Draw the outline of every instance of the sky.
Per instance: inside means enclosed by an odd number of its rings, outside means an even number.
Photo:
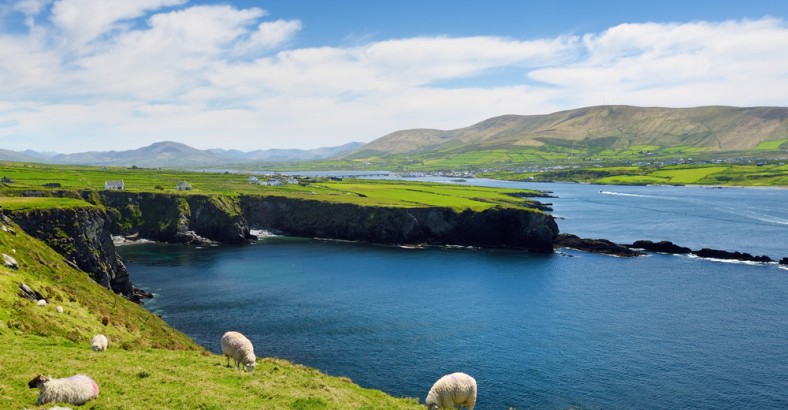
[[[788,1],[762,0],[673,1],[387,0],[256,0],[0,0],[0,148],[64,153],[134,149],[159,141],[178,141],[199,149],[219,148],[244,150],[331,147],[354,141],[368,142],[395,131],[414,128],[456,129],[504,114],[535,115],[594,105],[621,104],[643,106],[686,107],[706,105],[755,106],[788,106]]]

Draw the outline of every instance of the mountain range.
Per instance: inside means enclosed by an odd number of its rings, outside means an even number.
[[[415,129],[396,131],[368,143],[353,142],[339,146],[307,150],[295,149],[272,149],[247,152],[221,149],[200,150],[181,143],[166,141],[133,150],[76,153],[72,154],[43,153],[29,150],[21,152],[0,149],[0,160],[62,164],[136,166],[155,167],[217,166],[250,163],[302,162],[335,159],[360,160],[371,158],[406,158],[412,156],[442,161],[464,155],[477,155],[472,160],[478,165],[505,156],[511,157],[516,153],[542,153],[541,159],[557,153],[612,155],[630,150],[698,153],[737,152],[752,150],[784,150],[788,148],[788,107],[756,107],[744,108],[721,106],[682,108],[619,106],[595,106],[541,115],[505,115],[491,118],[470,126],[453,130]]]
[[[642,146],[657,149],[684,147],[707,151],[738,151],[754,149],[765,141],[776,141],[788,138],[788,107],[766,107],[744,108],[717,106],[690,108],[673,108],[618,106],[596,106],[559,112],[545,115],[504,115],[488,119],[468,127],[452,130],[420,129],[397,131],[366,144],[349,157],[356,158],[402,154],[466,152],[508,149],[548,149],[552,147],[592,150],[624,150],[634,146]]]
[[[200,150],[178,142],[166,141],[156,143],[138,149],[122,151],[96,151],[70,154],[42,153],[28,150],[21,152],[0,149],[0,160],[24,162],[40,162],[54,164],[119,166],[165,167],[210,166],[232,165],[255,162],[295,162],[327,159],[351,152],[361,147],[364,143],[354,142],[335,147],[327,147],[307,150],[295,149],[274,149],[245,152],[237,150],[212,149]]]

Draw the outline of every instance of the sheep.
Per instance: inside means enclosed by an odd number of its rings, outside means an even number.
[[[227,367],[230,367],[230,358],[235,359],[236,368],[239,368],[239,361],[249,372],[253,372],[256,364],[256,358],[254,352],[252,343],[243,335],[241,333],[233,331],[228,331],[223,336],[221,340],[222,352],[227,358]]]
[[[460,410],[464,404],[468,410],[473,410],[477,397],[477,387],[476,380],[472,377],[464,373],[457,372],[443,376],[437,381],[434,384],[428,393],[425,403],[429,410],[442,409],[453,409],[456,403]]]
[[[97,334],[92,340],[91,343],[91,347],[93,351],[98,352],[105,351],[108,346],[108,341],[107,337],[101,334]]]
[[[79,374],[67,378],[53,379],[50,376],[38,375],[28,383],[28,388],[40,388],[40,392],[36,404],[39,405],[50,402],[62,402],[71,404],[80,405],[98,397],[99,393],[99,388],[96,382],[86,375]]]
[[[37,306],[38,306],[42,307],[47,305],[47,301],[44,299],[39,299],[37,302]]]
[[[59,313],[63,313],[64,310],[62,306],[58,305],[56,308],[56,311]]]

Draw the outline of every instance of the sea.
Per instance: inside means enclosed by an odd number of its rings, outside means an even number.
[[[621,258],[563,249],[549,255],[510,250],[431,247],[420,249],[267,235],[251,245],[203,247],[151,244],[118,247],[135,285],[156,294],[145,306],[210,350],[220,354],[220,338],[226,330],[239,330],[253,341],[256,355],[288,359],[396,396],[424,398],[433,383],[444,374],[462,371],[478,380],[477,409],[788,409],[788,266],[711,260],[685,256],[655,254],[634,258]],[[562,183],[526,183],[475,179],[421,178],[435,182],[497,186],[548,191],[555,197],[539,199],[552,204],[560,230],[588,238],[605,238],[622,244],[640,240],[669,240],[692,249],[709,248],[765,255],[777,260],[788,256],[788,189],[642,186],[608,186]]]

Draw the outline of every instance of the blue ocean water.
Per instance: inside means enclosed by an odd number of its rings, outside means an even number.
[[[414,249],[278,237],[252,245],[199,248],[159,244],[122,247],[134,283],[157,294],[146,306],[214,352],[225,330],[240,330],[254,342],[257,355],[283,357],[335,375],[347,376],[362,386],[380,389],[394,395],[424,398],[431,384],[443,374],[461,370],[476,377],[479,387],[478,409],[542,408],[788,408],[788,271],[773,265],[727,263],[680,256],[657,255],[623,259],[566,250],[550,256],[503,250],[456,249]],[[626,188],[560,184],[530,186],[554,191],[560,198],[552,199],[561,230],[587,237],[603,237],[618,241],[669,239],[686,246],[740,250],[777,257],[786,256],[786,202],[788,191],[649,187]],[[739,207],[739,212],[727,212],[725,206]]]

